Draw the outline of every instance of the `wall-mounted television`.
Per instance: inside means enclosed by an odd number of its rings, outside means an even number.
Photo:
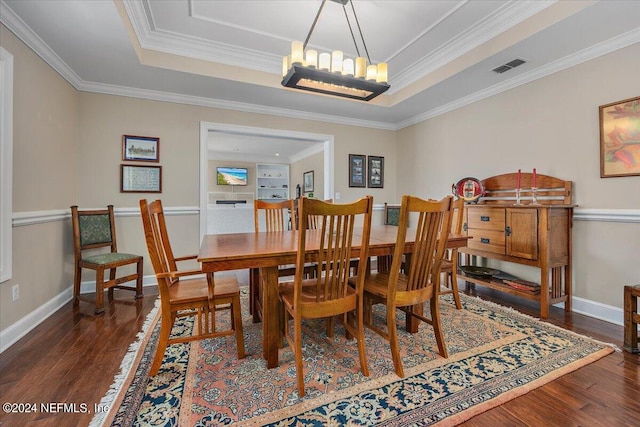
[[[247,168],[227,167],[217,167],[217,185],[223,185],[246,186],[248,179],[248,173]]]

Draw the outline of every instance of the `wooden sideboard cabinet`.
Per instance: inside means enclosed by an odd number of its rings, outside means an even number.
[[[537,204],[532,204],[532,174],[521,174],[521,193],[520,204],[516,203],[515,193],[517,174],[504,174],[481,181],[487,194],[478,203],[466,205],[466,220],[464,228],[470,237],[467,247],[459,250],[467,255],[467,264],[477,262],[479,257],[511,262],[540,268],[539,293],[513,287],[498,278],[482,279],[459,273],[458,277],[466,281],[540,302],[540,318],[547,318],[550,305],[562,302],[567,313],[571,310],[572,258],[571,242],[573,209],[571,202],[572,182],[538,174]]]

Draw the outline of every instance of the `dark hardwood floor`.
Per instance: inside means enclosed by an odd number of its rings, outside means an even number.
[[[91,305],[82,302],[78,311],[69,303],[0,355],[0,403],[11,402],[37,405],[38,413],[8,414],[0,410],[0,423],[5,426],[85,426],[92,420],[94,409],[110,386],[130,343],[134,340],[157,296],[150,288],[145,288],[144,298],[134,302],[131,292],[117,291],[115,301],[107,302],[104,316],[95,317]],[[617,352],[469,420],[464,426],[629,426],[640,425],[640,364],[638,356],[623,352]],[[567,329],[622,347],[622,327],[577,314],[566,315],[562,309],[552,308],[549,322]],[[535,317],[539,310],[534,303],[477,286],[474,293],[486,299],[512,306]],[[67,409],[53,404],[48,414],[40,411],[40,403],[67,404]],[[76,413],[70,413],[70,404],[75,404]],[[91,413],[83,414],[84,404]]]

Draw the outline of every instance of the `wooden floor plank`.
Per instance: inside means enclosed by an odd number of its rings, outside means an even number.
[[[154,305],[157,295],[146,288],[144,298],[134,301],[130,292],[116,291],[115,301],[107,302],[104,316],[93,316],[93,306],[82,302],[78,310],[69,303],[0,355],[0,402],[65,403],[86,404],[92,410],[109,388],[130,343],[136,340],[136,336]],[[613,426],[640,425],[640,364],[638,356],[620,352],[615,353],[467,421],[462,425],[476,427],[558,425],[568,426],[603,425]],[[578,314],[566,314],[562,309],[551,307],[549,323],[622,347],[622,327]],[[24,414],[6,414],[0,411],[0,421],[3,426],[28,426],[41,427],[75,425],[81,426],[88,425],[94,414],[46,413]],[[509,305],[536,318],[540,310],[536,303],[478,287],[470,293],[504,305]]]

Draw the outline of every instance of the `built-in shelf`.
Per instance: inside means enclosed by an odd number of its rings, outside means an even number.
[[[289,199],[289,165],[275,164],[262,164],[258,163],[256,166],[256,199],[263,200],[284,200]]]

